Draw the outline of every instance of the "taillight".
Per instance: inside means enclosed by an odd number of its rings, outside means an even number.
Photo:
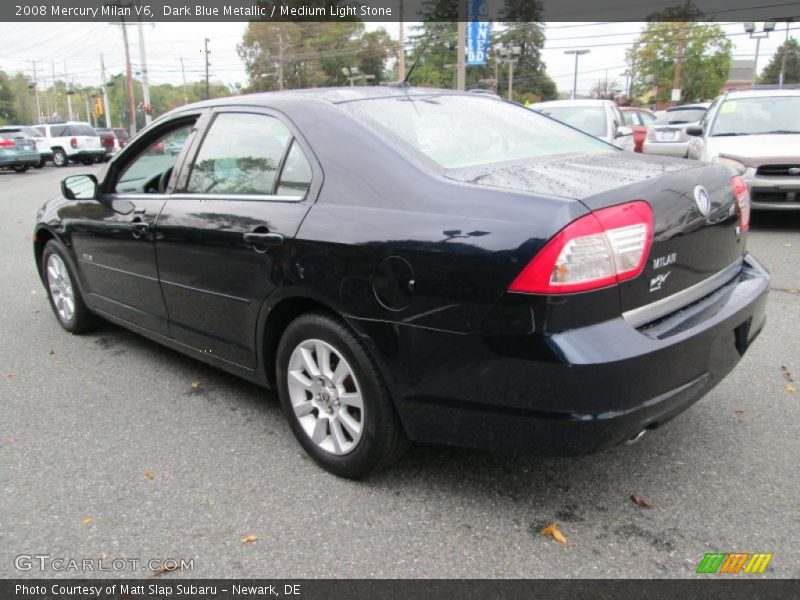
[[[5,138],[0,137],[0,147],[8,148],[16,146],[15,142],[11,139]]]
[[[737,202],[740,214],[740,228],[743,233],[749,230],[751,205],[749,188],[741,176],[737,175],[732,178],[732,186]]]
[[[608,286],[636,277],[642,272],[651,246],[653,233],[653,216],[651,207],[644,201],[634,201],[593,212],[572,222],[551,239],[514,280],[508,290],[516,292],[553,294],[586,291]]]
[[[78,143],[76,138],[72,137],[70,141],[70,144],[72,148],[76,148],[78,147]]]

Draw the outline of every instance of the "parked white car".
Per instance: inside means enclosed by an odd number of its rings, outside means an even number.
[[[625,150],[633,151],[634,146],[633,135],[633,130],[625,124],[624,118],[617,104],[611,100],[587,99],[585,100],[567,100],[543,102],[531,105],[531,109],[555,119]]]
[[[697,103],[669,108],[657,117],[655,121],[648,125],[648,131],[643,146],[643,152],[647,154],[654,154],[682,158],[688,158],[689,143],[692,138],[686,131],[687,126],[698,124],[703,118],[710,103]]]
[[[36,129],[45,137],[47,146],[52,150],[52,158],[54,165],[61,167],[67,166],[71,162],[79,162],[88,165],[101,160],[105,154],[105,150],[101,144],[100,138],[90,124],[85,122],[47,123],[36,125]]]
[[[714,101],[702,122],[696,126],[687,128],[687,132],[694,136],[689,145],[689,157],[724,164],[743,177],[750,189],[752,209],[800,210],[800,88],[792,89],[756,89],[727,92]]]

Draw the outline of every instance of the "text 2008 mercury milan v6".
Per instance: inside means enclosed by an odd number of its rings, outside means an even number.
[[[73,333],[88,331],[102,317],[208,363],[277,390],[294,434],[308,453],[328,471],[357,478],[389,464],[412,441],[557,454],[589,453],[633,438],[664,423],[704,395],[734,367],[764,325],[769,275],[746,250],[749,209],[748,187],[725,166],[628,153],[532,111],[486,95],[391,87],[283,92],[209,101],[179,108],[154,122],[121,151],[97,178],[85,174],[64,179],[61,195],[42,207],[35,230],[35,257],[59,323]]]

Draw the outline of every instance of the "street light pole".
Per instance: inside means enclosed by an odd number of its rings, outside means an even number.
[[[576,96],[577,80],[579,55],[587,54],[591,51],[587,49],[583,49],[581,50],[568,50],[564,51],[564,54],[574,54],[575,56],[573,86],[571,95],[571,99],[575,100]]]
[[[743,24],[745,32],[749,34],[750,39],[756,39],[756,44],[755,57],[753,69],[753,84],[755,84],[757,79],[757,73],[758,61],[760,50],[760,42],[762,38],[767,38],[771,32],[775,30],[776,22],[764,22],[760,30],[754,22],[745,22]],[[788,24],[787,26],[787,36],[788,34]]]

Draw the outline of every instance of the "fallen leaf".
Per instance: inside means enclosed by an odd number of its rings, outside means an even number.
[[[145,478],[149,479],[150,480],[154,479],[154,473],[150,470],[146,470],[144,473]]]
[[[652,508],[652,504],[640,496],[636,495],[631,495],[630,500],[639,507],[648,509]]]
[[[91,517],[87,517],[82,521],[82,525],[85,526],[89,525],[91,522],[92,524],[93,518]]]
[[[794,393],[795,392],[795,388],[791,384],[787,384],[786,389],[786,391],[790,393]]]
[[[15,443],[15,438],[12,436],[7,436],[9,437],[5,438],[5,443],[9,445],[14,445]]]
[[[191,388],[194,390],[198,389],[201,385],[201,382],[197,381],[193,381],[191,384]]]
[[[551,537],[556,541],[563,544],[567,544],[567,539],[560,531],[557,527],[557,522],[554,522],[544,528],[540,532],[540,536],[547,536]]]
[[[793,378],[790,371],[788,369],[785,365],[781,365],[781,369],[783,374],[784,379],[785,379],[790,382],[793,382]]]
[[[41,310],[35,309],[37,310],[32,311],[35,313],[41,313]]]
[[[242,544],[249,544],[254,542],[258,539],[257,536],[253,535],[249,535],[241,539]]]
[[[796,294],[800,293],[800,291],[796,289],[789,289],[788,288],[787,293],[792,294]]]
[[[153,573],[154,576],[158,576],[164,573],[171,571],[177,570],[180,568],[179,564],[175,561],[170,561],[169,565],[163,565],[157,569],[154,570]]]
[[[737,415],[742,415],[746,413],[747,411],[747,409],[739,408],[734,410]]]
[[[50,349],[49,353],[50,355],[54,355],[55,354],[55,350],[54,349]]]
[[[32,295],[36,295],[37,293],[37,291],[35,290],[31,290],[30,294]]]
[[[13,380],[15,378],[15,374],[12,372],[10,372],[7,377],[8,377],[9,380]]]
[[[792,244],[790,243],[784,243],[783,246],[789,248],[787,247],[792,247]]]

